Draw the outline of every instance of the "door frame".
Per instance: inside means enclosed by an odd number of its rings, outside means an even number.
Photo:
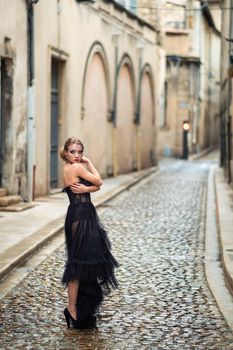
[[[0,136],[1,140],[0,151],[0,167],[1,165],[0,173],[0,187],[4,186],[7,190],[10,183],[9,175],[6,175],[5,170],[6,163],[9,171],[9,164],[11,164],[11,170],[13,173],[14,161],[12,150],[13,148],[13,127],[12,122],[13,100],[13,96],[14,72],[13,68],[14,64],[14,60],[13,57],[2,55],[0,50]],[[2,91],[2,87],[4,83],[8,97],[6,101],[6,106],[2,104],[3,100]],[[4,62],[6,74],[4,79],[7,81],[3,81],[2,72],[3,62]],[[7,133],[8,137],[5,137]]]
[[[52,57],[51,66],[51,75],[50,98],[51,109],[50,118],[50,189],[52,190],[58,187],[58,158],[59,136],[59,114],[60,116],[59,107],[60,109],[59,100],[59,96],[60,92],[59,88],[60,66],[59,61],[53,58]]]
[[[51,98],[52,60],[54,59],[59,61],[59,70],[58,93],[58,103],[59,107],[58,116],[58,148],[63,143],[65,135],[65,126],[66,119],[62,116],[66,116],[66,111],[67,107],[64,102],[66,100],[65,95],[67,89],[66,89],[64,85],[65,81],[66,68],[66,64],[69,58],[69,54],[64,51],[57,48],[49,45],[48,48],[48,60],[47,83],[48,88],[47,93],[47,154],[47,193],[52,193],[60,191],[61,183],[61,167],[58,162],[58,188],[52,189],[50,185],[51,176],[50,175],[50,163],[51,157],[50,153],[51,141],[50,137],[51,133]]]

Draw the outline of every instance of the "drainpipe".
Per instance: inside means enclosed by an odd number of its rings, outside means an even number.
[[[113,166],[113,175],[115,178],[118,174],[118,164],[117,143],[117,130],[116,126],[117,106],[117,90],[118,78],[120,67],[120,63],[118,64],[119,39],[122,33],[122,29],[120,27],[113,25],[112,30],[112,38],[115,48],[115,66],[114,87],[113,99],[112,112],[112,120],[113,124],[112,133],[112,146]]]
[[[208,108],[207,115],[208,126],[207,127],[207,145],[206,143],[207,148],[208,148],[212,146],[211,137],[212,139],[212,129],[211,124],[212,126],[211,113],[211,87],[212,75],[211,71],[212,69],[211,50],[212,41],[210,29],[208,32],[209,37],[208,38],[209,45],[208,50],[208,65],[209,63],[208,69],[208,73],[207,71],[208,76],[208,80],[207,97],[208,98],[207,103]]]
[[[227,146],[226,144],[227,150],[227,167],[228,183],[231,183],[232,179],[231,169],[232,151],[232,134],[231,129],[232,127],[231,122],[232,124],[231,106],[232,86],[232,79],[230,76],[228,79],[228,98],[227,111],[228,116],[226,128],[227,136]],[[229,41],[229,67],[233,65],[233,54],[232,41]],[[230,11],[229,32],[229,38],[232,38],[233,26],[233,16],[232,11]],[[230,4],[231,9],[233,5],[233,0],[231,0]]]
[[[31,201],[34,199],[35,185],[35,130],[35,108],[34,75],[34,5],[40,0],[27,0],[27,22],[28,54],[28,76],[27,99],[27,201]]]
[[[142,71],[142,58],[140,55],[139,62],[139,69],[138,74],[139,78],[138,85],[138,90],[137,103],[135,117],[136,131],[137,129],[136,138],[136,146],[137,164],[137,171],[140,171],[141,169],[141,134],[140,125],[141,117],[140,113],[141,109],[141,91]]]
[[[221,93],[220,106],[219,115],[220,113],[220,118],[219,135],[220,149],[219,166],[225,168],[225,97],[222,88],[223,81],[225,77],[225,70],[221,69],[220,71],[221,77],[220,75],[221,87],[220,91]],[[222,35],[221,40],[221,56],[223,55],[224,43],[224,39]],[[224,11],[222,8],[221,20],[222,24],[224,20]],[[223,58],[222,56],[221,61],[221,65],[222,67]]]
[[[113,175],[115,178],[118,174],[118,168],[117,149],[117,137],[116,120],[116,116],[117,96],[117,90],[118,70],[118,46],[116,46],[115,51],[115,74],[114,87],[113,106],[112,114],[113,126],[113,132],[112,139],[113,145],[112,143],[113,157]]]

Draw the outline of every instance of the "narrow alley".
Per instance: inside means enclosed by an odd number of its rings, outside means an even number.
[[[63,316],[63,309],[66,302],[66,292],[60,282],[65,260],[64,245],[60,246],[34,270],[28,273],[25,279],[12,289],[1,302],[0,320],[1,324],[1,349],[102,349],[116,350],[125,349],[173,349],[181,350],[190,349],[203,349],[229,350],[233,349],[233,334],[222,316],[207,284],[204,271],[204,248],[207,177],[211,160],[188,162],[175,160],[163,163],[160,169],[149,177],[112,200],[101,211],[100,216],[108,232],[113,244],[113,251],[120,264],[117,274],[120,287],[106,299],[100,312],[97,330],[67,330]]]

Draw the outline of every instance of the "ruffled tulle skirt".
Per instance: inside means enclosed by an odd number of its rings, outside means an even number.
[[[65,229],[67,256],[67,260],[64,273],[62,279],[63,284],[66,285],[71,281],[79,281],[79,287],[77,299],[77,315],[79,322],[90,316],[95,315],[105,295],[109,293],[111,289],[117,288],[117,281],[113,270],[119,265],[111,253],[111,245],[106,232],[97,215],[95,208],[91,202],[69,204],[65,224]]]

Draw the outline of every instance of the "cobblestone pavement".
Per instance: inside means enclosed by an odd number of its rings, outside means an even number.
[[[97,330],[82,331],[66,329],[63,312],[66,301],[66,292],[60,284],[64,263],[64,246],[59,248],[33,271],[2,300],[0,313],[1,331],[0,349],[60,349],[64,350],[77,349],[141,349],[196,349],[233,349],[233,335],[219,311],[205,280],[204,271],[204,244],[206,189],[208,162],[187,163],[179,161],[166,165],[145,183],[130,189],[120,198],[111,202],[100,216],[108,231],[113,244],[113,252],[121,264],[117,272],[120,287],[107,298],[103,304]]]

